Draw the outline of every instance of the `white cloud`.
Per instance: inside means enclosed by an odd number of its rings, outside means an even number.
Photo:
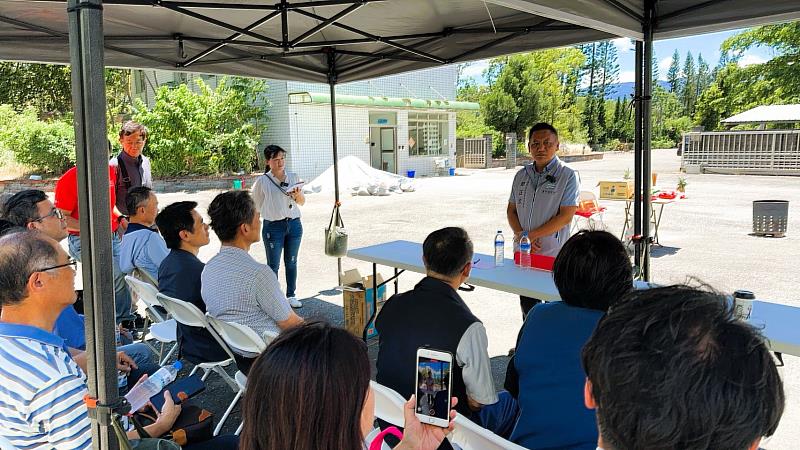
[[[666,57],[662,59],[661,59],[658,64],[659,72],[659,78],[662,79],[666,79],[667,73],[671,64],[672,60],[672,57]]]
[[[464,68],[462,74],[464,77],[473,78],[477,80],[483,80],[483,71],[489,67],[489,60],[478,60],[480,61],[471,62],[468,66]]]
[[[741,67],[746,67],[750,65],[761,64],[767,61],[766,59],[758,55],[750,53],[746,53],[738,60],[738,65]]]
[[[611,41],[617,49],[619,56],[624,54],[633,52],[635,47],[632,41],[628,38],[618,38]]]
[[[634,82],[635,80],[635,72],[633,71],[621,71],[619,75],[619,80],[617,80],[621,83]]]

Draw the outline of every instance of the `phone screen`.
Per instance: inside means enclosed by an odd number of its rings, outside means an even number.
[[[425,415],[448,421],[449,419],[449,406],[451,394],[448,390],[450,383],[450,362],[419,356],[417,366],[417,397],[416,413]]]

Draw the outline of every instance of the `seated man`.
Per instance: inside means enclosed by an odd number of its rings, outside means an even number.
[[[275,273],[266,265],[258,262],[248,253],[250,246],[260,240],[261,221],[250,194],[246,191],[229,191],[216,196],[209,206],[208,211],[211,221],[210,225],[221,241],[221,251],[208,262],[201,275],[201,294],[209,314],[218,319],[248,326],[261,336],[267,331],[276,333],[301,323],[303,319],[293,311],[281,289]],[[241,357],[237,358],[237,364],[242,372],[247,372],[256,355],[237,352]]]
[[[200,247],[207,245],[209,241],[208,226],[196,210],[197,202],[181,201],[168,206],[156,216],[156,223],[170,251],[159,266],[158,275],[159,291],[165,295],[191,303],[205,314],[206,306],[201,297],[201,274],[205,265],[197,257]],[[194,364],[227,360],[229,356],[205,328],[193,327],[178,323],[177,335],[181,356]]]
[[[785,399],[782,382],[763,337],[754,327],[737,319],[731,302],[724,295],[683,286],[672,286],[635,292],[616,305],[598,324],[596,330],[583,349],[582,360],[587,376],[584,392],[586,406],[596,410],[599,432],[598,447],[607,450],[636,449],[686,450],[722,449],[731,450],[756,450],[763,436],[771,436],[776,430],[783,412]]]
[[[406,399],[416,392],[413,376],[409,369],[415,367],[417,348],[427,345],[436,350],[448,351],[455,357],[451,372],[452,382],[452,396],[459,398],[456,410],[498,434],[507,435],[513,423],[513,416],[507,417],[501,412],[507,405],[507,393],[499,403],[492,376],[486,332],[482,323],[473,315],[456,290],[469,276],[472,265],[473,245],[467,233],[462,228],[450,227],[435,231],[426,238],[423,245],[423,259],[428,275],[410,291],[395,295],[386,301],[376,320],[376,328],[380,335],[376,381],[396,391]]]
[[[610,307],[633,289],[631,264],[625,248],[617,238],[608,232],[582,230],[567,240],[556,258],[553,269],[553,278],[562,301],[538,304],[531,309],[519,334],[515,352],[507,368],[505,387],[519,403],[519,417],[509,440],[528,448],[567,448],[575,450],[595,450],[597,442],[597,426],[594,414],[583,405],[582,388],[586,376],[580,362],[581,350],[591,335],[597,323]]]
[[[165,241],[153,227],[158,213],[158,201],[156,195],[150,188],[141,186],[130,189],[127,193],[127,209],[131,213],[130,222],[124,235],[120,249],[120,267],[123,272],[130,274],[137,268],[143,271],[155,281],[158,277],[158,268],[162,261],[169,253]]]
[[[10,197],[3,207],[4,215],[17,226],[39,232],[59,242],[67,237],[67,230],[66,223],[59,209],[55,208],[44,192],[40,190],[24,190]],[[69,306],[64,309],[58,317],[52,332],[64,340],[71,353],[77,355],[84,351],[86,347],[85,327],[84,316],[77,313],[73,307]],[[124,352],[133,359],[137,368],[129,372],[128,386],[132,386],[144,373],[152,374],[158,368],[151,360],[152,354],[144,343],[131,344],[129,339],[125,345],[120,346],[119,350]]]

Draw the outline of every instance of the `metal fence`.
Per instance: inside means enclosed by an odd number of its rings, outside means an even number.
[[[487,140],[484,138],[471,138],[469,139],[458,139],[456,149],[456,166],[466,168],[487,168]]]
[[[800,175],[800,130],[782,130],[778,131],[742,131],[720,132],[693,132],[684,134],[681,168],[686,171],[747,174]]]

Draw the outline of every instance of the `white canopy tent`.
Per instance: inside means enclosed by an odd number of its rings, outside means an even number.
[[[113,405],[118,396],[114,369],[114,307],[106,300],[112,298],[111,253],[108,207],[105,113],[104,66],[164,69],[323,82],[330,84],[335,180],[338,180],[335,117],[335,84],[435,66],[621,36],[636,39],[636,116],[634,233],[649,236],[649,204],[650,174],[650,108],[652,39],[669,38],[800,18],[800,1],[702,0],[334,0],[302,1],[219,0],[215,2],[175,0],[0,0],[0,60],[72,63],[84,276],[88,336],[90,393],[103,405]],[[113,448],[117,446],[108,426],[108,409],[99,408],[93,429],[95,448]],[[645,278],[649,278],[649,242],[645,238],[636,247],[636,260]]]

